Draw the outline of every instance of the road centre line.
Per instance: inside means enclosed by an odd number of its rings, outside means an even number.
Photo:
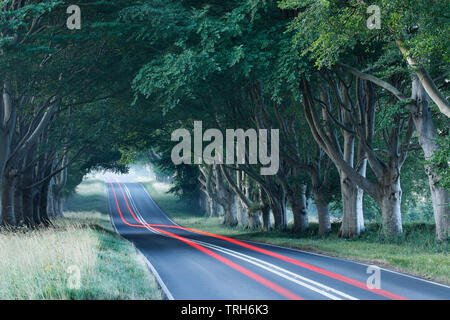
[[[296,300],[302,300],[303,298],[258,275],[243,267],[217,254],[216,253],[197,244],[188,239],[182,237],[160,229],[152,227],[150,228],[160,232],[185,243],[207,254],[232,268],[249,277],[269,288],[281,295],[289,299]],[[120,215],[124,223],[130,226],[139,227],[149,228],[149,226],[143,224],[139,225],[134,225],[127,222],[124,218],[120,208],[115,190],[113,185],[111,181],[109,181],[116,200],[116,204]],[[131,209],[128,202],[124,192],[119,181],[117,183],[121,191],[128,209],[135,220],[139,222],[135,215]]]
[[[350,300],[358,300],[356,298],[325,285],[299,275],[280,267],[254,257],[226,248],[201,241],[190,239],[192,241],[201,245],[229,255],[252,264],[297,284],[320,294],[334,300],[343,300],[340,298],[328,292],[332,292]],[[124,185],[126,192],[139,220],[145,225],[150,225],[143,217],[136,205],[133,197],[130,191],[126,185]],[[326,291],[316,288],[304,282],[308,282],[319,287],[326,290]]]

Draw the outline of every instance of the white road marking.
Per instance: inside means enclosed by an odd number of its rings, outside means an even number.
[[[334,300],[342,300],[342,298],[353,300],[358,300],[358,299],[345,293],[320,283],[297,274],[275,265],[248,255],[229,249],[219,246],[188,238],[191,241],[198,244],[234,257],[247,262],[297,284],[320,294]],[[126,185],[124,185],[125,190],[136,213],[138,219],[146,228],[152,232],[164,236],[171,238],[149,226],[149,224],[142,216],[134,201],[134,199],[130,191]],[[337,295],[342,297],[335,296]]]
[[[136,249],[141,256],[155,277],[161,288],[168,300],[175,300],[172,294],[160,276],[156,269],[145,255],[136,247]],[[114,222],[112,215],[111,207],[108,199],[108,208],[110,213],[110,217],[111,223],[114,229],[118,235],[120,235]],[[106,186],[107,185],[109,183],[105,182]]]
[[[312,252],[306,251],[299,249],[294,248],[284,247],[277,245],[268,243],[264,243],[248,240],[240,240],[240,241],[261,246],[268,246],[282,249],[290,251],[297,252],[309,255],[313,255],[342,261],[347,262],[358,264],[367,267],[371,265],[361,262],[349,260],[342,258],[330,256],[323,254]],[[383,271],[399,275],[400,276],[411,278],[419,281],[439,286],[450,289],[450,286],[425,279],[415,276],[388,269],[382,267],[378,267]],[[139,184],[144,190],[155,205],[162,211],[162,210],[152,198],[148,192],[142,184]],[[179,226],[176,222],[174,222],[171,218],[167,216],[168,220],[170,220],[174,225]],[[185,230],[187,231],[196,234],[195,232],[189,230]]]

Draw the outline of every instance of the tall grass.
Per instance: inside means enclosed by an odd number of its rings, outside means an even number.
[[[133,246],[107,230],[103,229],[91,221],[90,214],[77,214],[69,219],[63,219],[56,221],[54,227],[46,229],[14,231],[1,230],[0,235],[0,299],[162,299],[161,294],[154,279],[149,273],[145,264],[137,254]],[[81,275],[79,288],[69,286],[69,280],[74,274],[70,273],[72,265],[79,269]],[[102,219],[99,214],[95,219]]]
[[[28,229],[10,230],[0,229],[0,299],[94,299],[98,300],[109,299],[162,299],[163,295],[159,289],[157,283],[133,245],[114,233],[106,210],[106,194],[103,181],[86,181],[77,189],[78,193],[71,198],[70,207],[77,212],[66,212],[65,217],[55,221],[52,227],[33,230]],[[80,270],[80,287],[70,285],[76,274],[74,270]],[[94,211],[82,212],[86,209]]]

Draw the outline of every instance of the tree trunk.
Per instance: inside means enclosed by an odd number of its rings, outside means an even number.
[[[309,227],[308,218],[306,210],[306,205],[307,204],[303,203],[302,199],[296,199],[298,200],[290,201],[290,205],[292,210],[294,221],[293,231],[297,233],[301,233],[305,232],[308,228]]]
[[[260,214],[261,215],[259,211],[255,212],[248,212],[247,215],[246,228],[252,230],[254,230],[261,229],[262,225],[261,220]]]
[[[208,197],[208,205],[209,217],[218,217],[220,216],[219,212],[219,208],[217,203],[212,197]]]
[[[261,188],[259,188],[258,195],[259,201],[261,205],[260,205],[262,225],[261,226],[263,231],[269,231],[270,229],[270,206],[268,205],[268,201],[266,192]]]
[[[244,206],[240,200],[236,196],[237,218],[238,226],[241,227],[246,227],[248,222],[247,219],[248,216],[247,211],[246,211]]]
[[[56,213],[54,205],[54,196],[52,191],[51,190],[48,194],[47,205],[48,215],[50,219],[54,218],[56,217]]]
[[[200,200],[201,198],[201,203],[202,209],[205,213],[205,216],[209,217],[211,215],[211,211],[212,211],[210,207],[210,197],[208,196],[207,195],[205,190],[202,190]]]
[[[350,178],[341,170],[339,170],[342,201],[343,213],[341,228],[339,232],[339,236],[345,238],[350,238],[358,235],[362,232],[361,227],[364,224],[362,212],[358,212],[358,209],[363,207],[358,205],[358,186],[350,180]],[[348,132],[343,132],[344,140],[344,160],[352,167],[354,167],[354,147],[355,139],[354,135]]]
[[[41,224],[40,205],[40,198],[41,196],[39,191],[32,193],[33,197],[33,216],[34,224],[37,225]]]
[[[363,189],[358,186],[357,185],[356,206],[357,222],[359,226],[359,230],[361,234],[362,233],[366,231],[364,219],[363,202],[364,197],[364,193]],[[359,169],[359,173],[364,177],[366,177],[367,167],[368,162],[367,159],[364,159],[360,168]]]
[[[204,195],[205,211],[207,217],[212,217],[214,213],[213,200],[206,192],[203,192]]]
[[[22,175],[22,180],[24,189],[23,192],[23,209],[24,221],[25,225],[29,227],[33,227],[37,223],[34,219],[34,203],[33,205],[34,198],[34,194],[37,192],[32,188],[27,188],[33,184],[34,167],[32,164],[34,156],[36,152],[36,143],[30,149],[27,154],[23,165],[24,171]]]
[[[285,231],[287,228],[287,224],[286,205],[286,201],[280,197],[276,197],[280,199],[273,199],[270,206],[274,217],[274,228],[280,231]]]
[[[328,192],[330,192],[322,186],[316,187],[317,181],[313,181],[313,189],[312,191],[315,205],[316,205],[318,217],[319,225],[319,235],[323,235],[331,231],[331,224],[329,212],[329,202],[331,201],[331,197]]]
[[[243,227],[247,227],[247,218],[248,214],[244,204],[240,197],[236,196],[237,206],[237,214],[238,226]],[[239,171],[236,171],[236,188],[238,188],[241,190],[248,196],[248,189],[244,182],[243,173]]]
[[[59,195],[57,199],[58,209],[57,213],[59,217],[63,217],[64,215],[64,199],[62,195]]]
[[[34,211],[33,204],[33,194],[32,190],[29,189],[23,192],[23,203],[24,223],[29,227],[33,227],[35,223],[34,224],[34,219],[33,215]]]
[[[3,220],[2,222],[4,226],[16,226],[16,223],[14,211],[14,194],[15,192],[14,187],[13,178],[7,174],[3,179],[2,202],[2,216]]]
[[[328,207],[330,202],[332,198],[330,192],[328,177],[321,177],[320,162],[310,168],[314,169],[310,171],[310,176],[312,184],[312,192],[315,205],[317,209],[318,218],[319,224],[319,235],[323,235],[331,231],[331,224],[329,212]]]
[[[14,210],[16,223],[19,225],[22,225],[24,221],[23,202],[23,198],[22,179],[18,176],[15,180],[15,184],[14,203]]]
[[[5,80],[1,85],[3,90],[2,96],[0,98],[2,101],[0,104],[0,113],[1,117],[0,118],[0,224],[5,222],[4,216],[10,213],[3,213],[3,204],[4,184],[7,183],[3,180],[5,175],[6,165],[11,149],[11,144],[17,117],[16,108],[10,95],[11,89],[9,80]],[[6,217],[6,222],[7,222],[10,217]]]
[[[438,241],[442,241],[450,239],[450,221],[449,198],[448,191],[444,188],[441,187],[436,183],[434,174],[429,175],[430,186],[433,204],[434,215],[436,226],[436,238]]]
[[[224,210],[224,224],[228,226],[233,226],[237,225],[237,213],[236,200],[235,196],[233,192],[227,185],[224,180],[222,172],[219,167],[215,165],[208,169],[210,171],[203,173],[207,179],[206,188],[209,196],[216,202],[221,205]],[[213,176],[215,181],[214,186],[213,185]]]
[[[341,173],[341,194],[342,198],[343,214],[341,227],[339,232],[339,236],[345,238],[350,238],[358,235],[362,232],[361,227],[363,225],[363,221],[362,213],[358,213],[358,209],[362,209],[362,204],[358,205],[359,198],[362,200],[359,189],[344,173]]]
[[[294,232],[302,233],[306,231],[309,227],[307,212],[306,186],[307,185],[301,185],[301,196],[297,199],[293,199],[291,196],[289,200],[293,214],[294,222],[294,226],[293,228]]]
[[[384,234],[389,237],[393,237],[400,236],[402,233],[401,203],[402,192],[400,182],[400,177],[398,177],[395,182],[390,185],[380,187],[381,196],[380,205],[382,210],[383,230]]]
[[[319,224],[319,230],[318,232],[320,236],[330,232],[331,230],[331,225],[329,211],[328,209],[329,205],[328,203],[318,201],[320,202],[315,202],[316,208],[317,208]]]
[[[3,225],[3,219],[4,221],[3,214],[4,216],[3,209],[3,202],[4,180],[3,175],[4,177],[4,170],[0,170],[0,226]],[[1,166],[1,162],[0,164]]]
[[[223,207],[224,209],[224,225],[229,226],[235,226],[238,224],[237,217],[237,208],[235,198],[234,196],[230,196],[230,199],[224,203]]]
[[[270,229],[270,207],[267,205],[263,205],[261,209],[262,215],[262,229],[265,231],[269,231]]]
[[[200,193],[199,201],[199,205],[202,211],[205,212],[206,217],[208,214],[208,206],[206,197],[204,192],[202,190]]]
[[[54,193],[53,200],[53,205],[55,217],[61,217],[60,204],[60,197],[59,193]]]
[[[58,192],[54,194],[53,199],[54,216],[57,217],[63,217],[64,202],[62,194],[62,192]]]
[[[47,205],[48,217],[51,218],[51,219],[56,217],[56,213],[54,205],[55,204],[54,195],[54,183],[52,178],[49,184],[49,187],[47,199]]]
[[[41,193],[40,197],[39,210],[41,218],[41,222],[46,226],[50,225],[50,219],[48,209],[48,201],[49,185],[49,181],[45,182],[44,182],[41,188]]]
[[[437,134],[433,123],[427,95],[419,80],[416,77],[413,81],[412,99],[416,101],[415,109],[412,109],[413,119],[419,138],[419,143],[424,153],[426,160],[431,160],[439,149],[439,147],[436,141]],[[433,205],[434,216],[436,225],[436,238],[440,241],[449,238],[450,222],[449,197],[447,190],[439,185],[440,176],[436,174],[431,166],[426,163],[425,169],[429,182]]]
[[[3,213],[2,206],[3,200],[2,202],[3,192],[3,178],[0,178],[0,226],[3,225]]]
[[[246,228],[253,230],[261,229],[262,225],[261,216],[261,211],[259,210],[254,210],[254,208],[251,209],[246,207],[244,203],[241,201],[245,216],[244,218],[245,220],[245,224]],[[252,193],[254,190],[254,185],[247,183],[245,186],[245,193],[247,198],[252,200],[254,204],[258,202],[258,197],[254,202],[252,198]],[[244,173],[241,174],[245,177]]]
[[[0,122],[0,224],[2,224],[4,219],[3,217],[5,213],[3,213],[3,199],[4,183],[5,183],[4,179],[6,162],[8,158],[10,146],[10,141],[9,137],[5,131],[7,131],[6,130],[2,128],[2,124]]]
[[[363,207],[364,191],[360,188],[357,186],[356,212],[357,216],[357,221],[360,233],[362,233],[366,231],[363,213]]]

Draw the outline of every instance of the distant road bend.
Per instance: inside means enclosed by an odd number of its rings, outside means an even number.
[[[367,269],[368,265],[291,249],[233,239],[179,226],[169,219],[153,200],[141,184],[121,182],[106,180],[111,220],[118,233],[135,244],[147,259],[162,288],[169,299],[195,300],[268,300],[291,299],[295,300],[310,299],[354,300],[395,299],[450,299],[450,287],[392,271],[381,269],[381,289],[370,289],[366,283],[368,276]]]

